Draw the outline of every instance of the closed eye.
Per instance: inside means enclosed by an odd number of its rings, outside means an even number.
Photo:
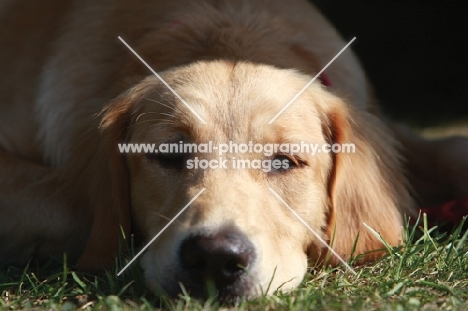
[[[162,168],[169,169],[181,170],[186,167],[186,163],[188,158],[189,158],[189,154],[185,153],[146,153],[146,157],[148,160],[157,162]]]
[[[293,155],[282,154],[278,154],[274,156],[273,161],[279,161],[281,164],[279,168],[275,168],[275,171],[280,173],[287,172],[294,169],[300,168],[307,165],[307,162],[298,157]]]

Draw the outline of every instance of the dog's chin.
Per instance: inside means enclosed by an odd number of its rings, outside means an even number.
[[[187,275],[186,271],[173,267],[166,267],[164,275],[155,276],[154,274],[149,274],[150,270],[145,271],[145,277],[147,286],[157,295],[169,296],[175,298],[187,294],[192,298],[204,301],[213,298],[222,304],[231,305],[235,304],[240,301],[252,299],[258,296],[272,294],[277,291],[285,292],[289,292],[295,288],[301,283],[303,276],[299,276],[290,278],[286,281],[272,280],[261,282],[263,284],[259,286],[259,281],[253,274],[246,274],[241,277],[235,282],[225,285],[219,285],[212,278],[208,277],[193,278]]]
[[[243,299],[247,299],[255,296],[258,294],[255,288],[255,283],[251,276],[245,275],[235,282],[231,284],[221,286],[213,279],[209,277],[203,277],[202,281],[182,276],[176,279],[180,280],[178,290],[172,292],[171,295],[176,296],[182,293],[182,286],[187,293],[193,298],[204,300],[211,298],[216,298],[219,302],[227,304],[233,304]]]
[[[216,281],[208,277],[204,277],[203,280],[197,279],[193,279],[184,274],[184,271],[178,271],[170,276],[159,278],[163,282],[157,282],[154,276],[152,277],[145,275],[147,286],[157,295],[164,295],[176,298],[181,296],[187,294],[192,298],[204,301],[213,298],[223,304],[232,305],[242,300],[249,299],[261,294],[251,275],[244,275],[235,282],[224,286],[219,286]]]

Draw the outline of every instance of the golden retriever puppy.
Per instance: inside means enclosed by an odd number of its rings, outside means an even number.
[[[372,113],[371,97],[363,71],[350,50],[344,51],[326,71],[321,83],[317,80],[274,120],[270,122],[346,44],[318,11],[305,0],[110,1],[36,1],[3,1],[0,7],[1,42],[0,61],[2,75],[0,88],[0,215],[0,264],[23,264],[33,256],[40,259],[65,253],[84,270],[111,267],[118,250],[122,231],[128,236],[132,231],[144,246],[196,196],[194,200],[147,249],[140,260],[150,288],[176,295],[182,283],[194,296],[206,297],[206,283],[214,285],[220,297],[228,301],[297,287],[305,275],[308,261],[323,263],[329,252],[322,239],[344,260],[363,254],[357,262],[364,262],[382,255],[379,239],[364,227],[364,223],[376,231],[391,245],[401,244],[403,217],[414,210],[393,133]],[[355,153],[275,152],[271,154],[183,152],[171,153],[121,153],[117,144],[128,143],[168,144],[245,143],[252,142],[262,144],[291,144],[306,142],[318,144],[355,144]],[[186,163],[194,158],[205,160],[278,160],[287,165],[267,170],[229,167],[225,169],[190,169]],[[122,37],[167,83],[181,98],[176,97],[117,37]],[[328,263],[339,264],[338,256],[331,254]],[[292,209],[308,226],[304,225],[288,208]]]

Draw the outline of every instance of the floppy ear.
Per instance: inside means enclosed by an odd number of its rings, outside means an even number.
[[[382,243],[363,225],[365,223],[379,233],[385,241],[394,246],[402,243],[402,235],[403,213],[411,213],[413,202],[408,190],[408,184],[402,170],[401,159],[396,143],[384,124],[378,118],[371,114],[363,111],[355,111],[336,98],[332,98],[325,112],[324,133],[331,144],[355,144],[355,153],[333,153],[333,168],[329,183],[329,194],[331,207],[329,215],[328,232],[334,250],[346,259],[350,258],[356,238],[358,238],[354,255],[366,253],[383,247]],[[383,252],[374,252],[363,257],[359,262],[364,262],[380,256]],[[338,260],[331,255],[330,259],[332,264],[337,264]]]
[[[104,109],[102,113],[102,120],[100,124],[100,132],[101,136],[94,155],[91,159],[84,175],[87,179],[87,185],[89,200],[89,217],[92,224],[85,249],[78,261],[78,266],[83,269],[99,269],[112,267],[115,263],[115,259],[120,248],[125,250],[125,245],[122,240],[123,234],[128,238],[131,230],[130,202],[128,174],[125,155],[119,152],[118,143],[124,142],[131,115],[131,102],[122,98],[118,98]]]

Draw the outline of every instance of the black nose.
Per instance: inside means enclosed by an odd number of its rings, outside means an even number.
[[[183,241],[180,248],[180,257],[182,268],[188,272],[192,280],[200,285],[204,282],[209,281],[214,282],[217,289],[221,289],[240,280],[242,276],[250,267],[254,258],[254,249],[252,244],[244,235],[234,228],[229,227],[210,234],[203,234],[191,236]]]

